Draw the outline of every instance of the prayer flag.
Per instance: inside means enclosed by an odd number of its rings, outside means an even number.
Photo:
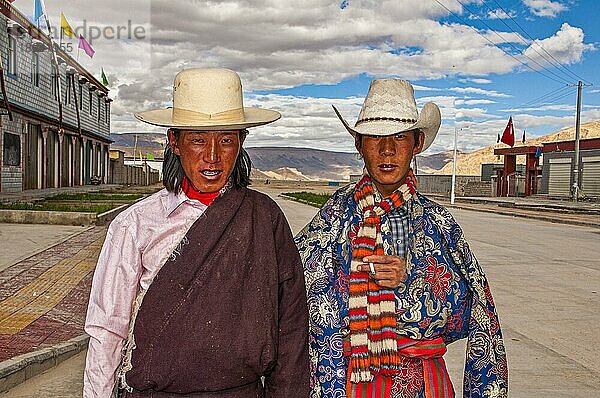
[[[143,162],[143,159],[141,150],[139,151],[140,161]]]
[[[146,159],[152,161],[156,160],[155,159],[154,157],[151,153],[147,153],[146,155]]]
[[[107,78],[103,69],[102,67],[101,79],[102,77],[102,83],[104,86],[108,86],[109,84],[109,82]]]
[[[43,14],[43,9],[42,0],[34,0],[34,17],[33,15],[34,22],[37,22],[39,19],[44,13]]]
[[[501,138],[501,142],[502,142],[512,147],[513,147],[515,142],[514,135],[514,129],[513,125],[512,116],[511,116]]]
[[[92,47],[82,35],[80,33],[79,38],[79,43],[78,48],[83,49],[87,55],[92,59],[95,52],[95,51]]]
[[[542,147],[540,147],[538,146],[536,150],[535,157],[538,158],[541,156],[542,152]]]
[[[67,20],[64,14],[61,11],[61,27],[62,31],[66,36],[73,37],[77,37],[75,33],[70,25]]]

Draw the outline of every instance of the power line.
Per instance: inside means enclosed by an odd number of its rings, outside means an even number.
[[[570,95],[574,94],[574,92],[573,91],[569,91],[560,96],[552,99],[545,102],[546,105],[553,104],[554,104],[558,101]]]
[[[521,51],[512,44],[512,43],[497,32],[488,24],[482,19],[478,16],[460,0],[456,0],[459,4],[484,25],[492,32],[499,37],[517,52]],[[521,55],[537,65],[542,69],[547,72],[553,75],[559,79],[564,81],[559,81],[555,79],[551,79],[562,83],[567,82],[563,77],[558,75],[549,69],[545,67],[535,60],[531,58],[523,53]],[[522,64],[530,68],[530,69],[535,70],[528,65],[523,62],[519,60],[518,61]],[[505,51],[499,46],[497,44],[493,43],[496,47],[502,49],[506,54],[510,54]],[[511,33],[516,33],[515,31]],[[516,57],[512,57],[516,59]]]
[[[553,91],[543,94],[543,95],[528,101],[518,106],[519,107],[528,106],[532,106],[538,103],[541,103],[554,95],[559,95],[563,93],[564,91],[569,89],[569,85],[565,85]]]
[[[508,18],[510,18],[521,31],[535,44],[540,48],[549,56],[555,61],[557,65],[563,68],[573,76],[590,84],[590,82],[576,74],[576,73],[572,71],[564,65],[559,61],[551,54],[535,39],[499,4],[497,0],[492,0]],[[484,3],[485,5],[485,0],[482,0]]]
[[[497,11],[493,9],[487,4],[485,0],[482,0],[483,4],[487,7],[490,12],[497,16],[499,21],[508,28],[511,33],[517,33],[520,41],[524,44],[530,48],[547,63],[552,66],[560,70],[560,66],[572,75],[570,76],[564,72],[567,79],[571,79],[573,75],[576,79],[581,79],[572,72],[566,68],[557,60],[550,54],[534,39],[526,32],[522,29],[525,34],[532,40],[534,44],[541,48],[546,54],[557,62],[553,62],[533,47],[533,46],[526,42],[524,38],[519,34],[512,29],[504,19],[499,16]],[[516,21],[494,0],[500,9],[510,18],[516,23]]]
[[[530,66],[524,63],[513,55],[509,53],[505,50],[492,41],[484,35],[479,32],[478,30],[466,23],[466,21],[456,14],[449,9],[443,4],[439,0],[435,0],[437,3],[451,14],[453,15],[466,26],[470,28],[485,39],[485,40],[489,42],[495,47],[499,49],[509,56],[514,59],[519,63],[530,69],[535,72],[540,74],[545,77],[551,80],[555,81],[559,83],[564,84],[564,82],[555,79],[551,77],[546,75],[540,71],[534,69]]]

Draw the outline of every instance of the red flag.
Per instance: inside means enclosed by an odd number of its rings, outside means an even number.
[[[513,125],[512,116],[511,116],[505,129],[502,136],[501,141],[502,142],[512,147],[513,147],[515,142],[514,131]]]
[[[95,51],[92,47],[82,35],[80,33],[79,38],[79,43],[78,48],[83,49],[87,55],[91,58],[92,58],[95,52]]]

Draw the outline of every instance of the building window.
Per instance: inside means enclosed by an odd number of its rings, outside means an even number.
[[[97,100],[97,119],[99,123],[101,120],[101,99],[98,95]]]
[[[89,114],[91,115],[93,114],[92,97],[92,92],[90,89],[89,94]]]
[[[9,35],[8,58],[8,64],[7,73],[15,76],[16,78],[17,72],[17,39]]]
[[[109,113],[110,109],[109,108],[109,103],[107,102],[105,102],[105,120],[108,125],[109,121]]]
[[[81,83],[79,86],[79,107],[81,111],[83,106],[82,103],[82,94],[83,90],[82,85]]]
[[[39,61],[39,54],[33,52],[32,57],[32,83],[35,87],[39,87],[40,80]]]
[[[3,166],[20,166],[21,160],[20,135],[18,135],[5,132],[4,134],[3,147]]]

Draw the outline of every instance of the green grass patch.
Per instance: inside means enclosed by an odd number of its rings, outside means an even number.
[[[110,200],[118,201],[133,201],[143,197],[143,194],[126,194],[104,193],[75,193],[77,194],[61,193],[45,199],[47,201],[112,201]]]
[[[283,193],[283,194],[294,198],[299,200],[308,202],[320,208],[328,201],[331,195],[327,194],[317,194],[309,192],[303,191],[301,192],[297,192]]]
[[[96,204],[98,205],[90,204],[73,205],[65,204],[56,204],[49,202],[41,202],[35,204],[27,203],[0,204],[0,209],[17,210],[51,211],[70,212],[80,212],[103,213],[119,206],[120,205],[102,204]]]

